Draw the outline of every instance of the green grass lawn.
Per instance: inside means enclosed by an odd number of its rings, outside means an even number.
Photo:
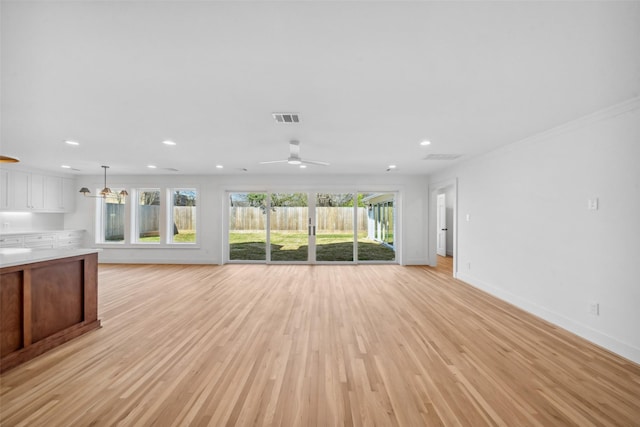
[[[196,236],[194,232],[181,232],[173,237],[173,243],[196,243]],[[146,237],[138,238],[138,242],[149,243],[160,242],[160,236],[150,236]]]
[[[271,232],[271,260],[276,261],[306,261],[308,257],[308,237],[306,233],[283,233]],[[239,232],[233,232],[229,233],[230,253],[230,260],[266,260],[266,237],[264,233]],[[351,234],[323,234],[316,235],[316,260],[321,261],[353,261],[353,243]],[[395,259],[395,253],[393,249],[370,240],[366,239],[364,234],[358,236],[358,260],[376,260],[391,261]]]

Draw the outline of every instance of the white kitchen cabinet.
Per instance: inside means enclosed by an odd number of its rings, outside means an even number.
[[[62,178],[53,176],[44,176],[44,209],[49,212],[63,211],[62,190]]]
[[[32,210],[40,211],[44,211],[44,193],[45,195],[44,186],[44,175],[36,173],[30,173],[30,201]]]
[[[76,188],[76,183],[75,179],[71,178],[62,178],[62,206],[64,212],[75,212],[76,196],[79,190],[80,189]]]
[[[75,180],[67,178],[52,176],[44,176],[44,211],[49,212],[72,212],[75,208]]]
[[[0,210],[39,212],[73,212],[75,208],[75,180],[71,178],[47,175],[41,173],[18,170],[1,170],[0,197]]]
[[[27,211],[31,210],[30,191],[31,174],[27,172],[17,171],[9,171],[9,209],[21,211]]]
[[[4,236],[0,237],[0,248],[20,248],[24,247],[24,236],[18,235],[13,235],[11,236]]]
[[[79,230],[73,230],[71,231],[59,232],[57,236],[57,247],[62,248],[79,248],[83,246],[84,232]]]
[[[8,233],[0,234],[0,248],[31,248],[36,249],[59,248],[79,248],[83,247],[84,239],[84,230],[54,230],[50,231],[19,233]]]
[[[42,234],[37,234],[24,236],[24,247],[29,248],[53,248],[57,247],[57,235],[49,233],[44,233]]]
[[[7,210],[9,207],[9,172],[5,170],[0,170],[0,210]]]
[[[37,173],[18,171],[8,171],[8,209],[20,211],[44,211],[44,176]]]

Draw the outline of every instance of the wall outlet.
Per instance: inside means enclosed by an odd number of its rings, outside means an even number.
[[[595,316],[599,316],[599,303],[590,303],[589,306],[589,312],[590,314]]]
[[[594,198],[592,199],[588,199],[587,206],[588,210],[598,210],[599,201],[598,198]]]
[[[2,229],[4,230],[8,230],[10,227],[10,223],[6,222],[2,224]]]

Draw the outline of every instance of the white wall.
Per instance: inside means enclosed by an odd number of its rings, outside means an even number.
[[[198,216],[200,245],[196,248],[187,249],[147,248],[133,247],[105,248],[99,256],[102,263],[204,263],[219,264],[223,262],[224,233],[228,204],[226,191],[285,191],[289,190],[356,191],[399,191],[398,215],[402,216],[397,233],[403,237],[397,251],[398,258],[402,264],[428,264],[427,230],[428,182],[426,176],[405,176],[391,174],[365,176],[359,175],[325,176],[302,175],[298,176],[270,175],[259,176],[248,174],[244,175],[196,176],[111,176],[107,182],[111,188],[127,187],[195,187],[199,189],[199,209]],[[65,215],[65,227],[87,229],[87,245],[95,247],[95,199],[87,199],[78,195],[76,213]],[[102,176],[78,177],[78,185],[94,188],[103,186]]]
[[[457,179],[458,185],[458,270],[457,277],[632,360],[640,361],[640,100],[635,99],[464,163],[431,177],[434,182]],[[587,200],[599,199],[599,210],[587,210]],[[600,303],[600,315],[589,314],[590,303]],[[430,241],[430,253],[436,244]]]

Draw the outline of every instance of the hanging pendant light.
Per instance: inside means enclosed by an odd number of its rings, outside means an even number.
[[[78,191],[86,197],[103,198],[110,196],[121,196],[123,197],[128,196],[128,192],[124,189],[117,193],[113,193],[111,189],[107,185],[107,170],[110,166],[101,166],[104,170],[104,188],[100,192],[98,196],[91,196],[90,191],[87,187],[83,187]]]
[[[0,163],[17,163],[21,161],[16,157],[4,155],[0,155]]]

